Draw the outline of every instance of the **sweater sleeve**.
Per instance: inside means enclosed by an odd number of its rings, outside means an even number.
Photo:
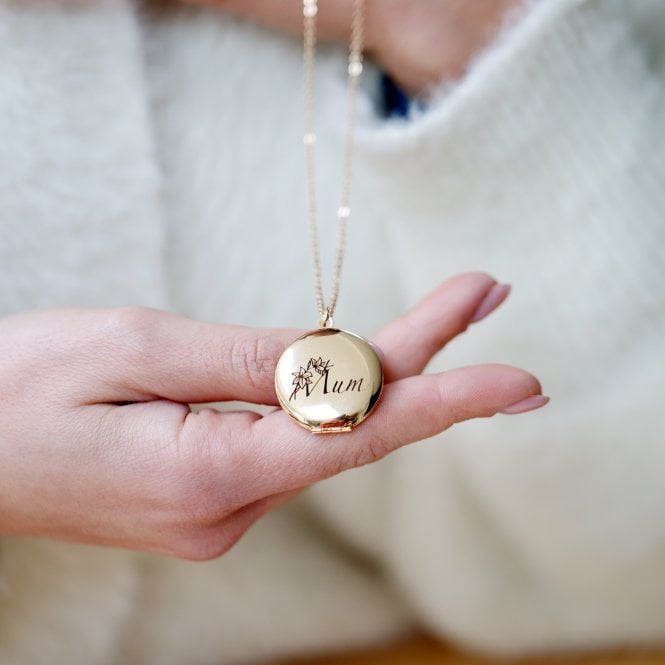
[[[0,2],[0,179],[0,316],[35,307],[145,304],[164,307],[167,299],[162,271],[163,234],[160,223],[159,175],[154,162],[148,106],[143,90],[142,39],[133,17],[132,3],[126,0],[97,0],[93,2],[62,2]]]
[[[438,95],[424,112],[402,119],[365,124],[358,139],[360,168],[373,175],[374,195],[391,234],[399,272],[412,302],[450,273],[480,268],[515,286],[511,300],[489,320],[449,346],[435,362],[435,369],[494,360],[525,367],[540,377],[553,402],[545,410],[516,418],[502,416],[457,426],[437,438],[391,456],[378,471],[359,472],[321,487],[314,498],[325,514],[349,534],[383,562],[410,605],[429,629],[480,649],[509,653],[651,644],[665,640],[665,448],[661,414],[665,389],[665,223],[665,5],[655,0],[640,2],[555,0],[538,3],[478,59],[462,81]],[[367,502],[372,512],[371,539],[344,509],[344,496]]]

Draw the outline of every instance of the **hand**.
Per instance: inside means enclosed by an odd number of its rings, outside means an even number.
[[[388,325],[373,339],[385,355],[386,386],[378,409],[353,433],[315,435],[303,430],[278,409],[263,417],[250,411],[220,412],[210,409],[192,413],[188,403],[233,400],[276,405],[272,376],[279,354],[302,332],[297,330],[265,330],[200,323],[150,309],[34,311],[0,320],[0,533],[22,534],[157,551],[198,560],[219,556],[263,513],[309,485],[344,470],[378,460],[396,448],[433,435],[462,420],[534,408],[544,403],[537,380],[522,370],[500,365],[483,365],[428,375],[419,375],[435,352],[502,301],[508,290],[484,274],[466,274],[447,281],[402,318]]]
[[[407,92],[417,95],[426,94],[430,88],[447,80],[459,78],[465,71],[471,58],[491,42],[500,28],[505,15],[512,9],[522,4],[523,0],[366,0],[365,43],[367,52]],[[294,35],[302,35],[302,0],[288,0],[279,3],[271,0],[185,0],[190,3],[216,6]],[[335,0],[319,3],[318,32],[321,39],[347,41],[349,37],[353,0]]]

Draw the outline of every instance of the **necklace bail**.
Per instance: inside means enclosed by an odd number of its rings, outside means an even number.
[[[330,307],[326,307],[319,320],[319,328],[332,328],[333,324],[333,320],[331,311]]]

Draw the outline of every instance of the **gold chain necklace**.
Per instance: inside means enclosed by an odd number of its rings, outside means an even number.
[[[319,316],[319,328],[302,335],[286,349],[278,362],[275,374],[275,388],[281,406],[297,423],[315,433],[350,431],[367,417],[378,402],[383,386],[383,369],[379,358],[369,342],[358,335],[333,327],[333,317],[339,295],[346,234],[346,224],[350,214],[351,165],[353,156],[356,98],[361,73],[364,24],[364,0],[354,0],[348,63],[348,101],[341,198],[337,213],[338,231],[336,255],[330,300],[326,306],[323,295],[316,200],[314,151],[316,138],[313,127],[314,96],[313,91],[313,70],[316,41],[317,0],[303,0],[305,87],[305,130],[304,137],[309,224],[316,299]]]

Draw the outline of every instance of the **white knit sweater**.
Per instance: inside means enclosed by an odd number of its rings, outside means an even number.
[[[418,624],[447,639],[506,653],[665,643],[665,428],[661,420],[665,385],[665,4],[659,0],[540,0],[475,61],[465,78],[407,121],[379,118],[369,75],[363,92],[354,183],[354,216],[337,319],[349,328],[368,335],[451,273],[480,268],[515,286],[510,303],[444,351],[437,368],[492,360],[524,366],[540,377],[553,403],[540,413],[472,422],[316,487],[306,497],[261,520],[232,551],[217,561],[196,564],[158,556],[28,539],[0,539],[0,665],[171,665],[255,662],[265,658],[379,642]],[[301,45],[211,10],[168,8],[153,16],[124,0],[0,0],[0,314],[38,306],[142,304],[168,308],[196,318],[256,325],[311,326],[313,314],[301,160]],[[320,55],[317,78],[321,210],[335,210],[339,172],[345,83],[342,52],[330,47]]]

